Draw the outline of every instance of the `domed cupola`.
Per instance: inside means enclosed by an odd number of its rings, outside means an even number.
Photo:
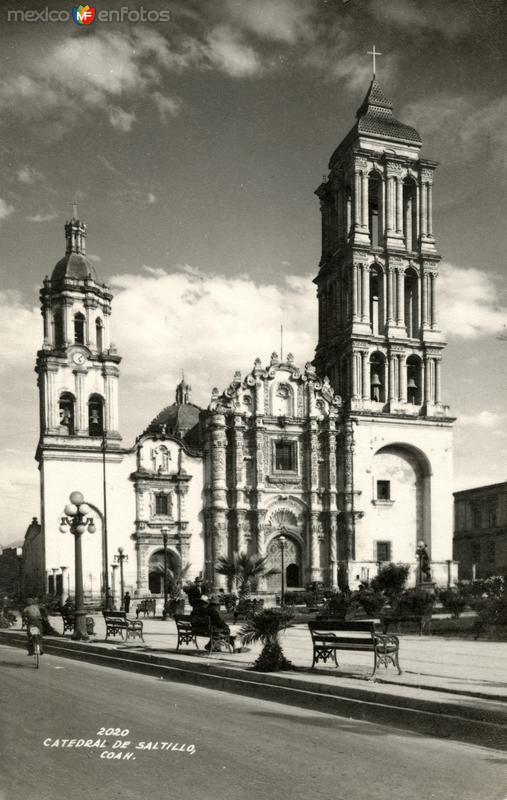
[[[76,205],[74,209],[73,217],[65,225],[66,251],[65,255],[56,265],[53,271],[51,279],[54,285],[60,283],[67,278],[75,280],[84,280],[89,279],[99,284],[99,280],[95,269],[87,257],[85,244],[86,236],[86,224],[78,219]]]

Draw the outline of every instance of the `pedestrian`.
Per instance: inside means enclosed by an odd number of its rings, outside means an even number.
[[[123,603],[125,613],[128,613],[130,608],[131,601],[131,597],[128,591],[124,594]]]

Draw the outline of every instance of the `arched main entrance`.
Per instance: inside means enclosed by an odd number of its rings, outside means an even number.
[[[285,584],[286,588],[294,588],[300,586],[303,580],[302,571],[302,556],[300,544],[293,538],[284,531],[285,542],[284,551],[284,558]],[[266,577],[266,585],[267,591],[276,592],[280,592],[281,588],[281,575],[282,563],[280,541],[280,534],[271,539],[267,548],[268,562],[268,570],[274,570],[276,571]]]
[[[164,590],[163,584],[164,572],[164,550],[156,550],[150,557],[148,567],[148,587],[151,594],[162,594]],[[167,550],[167,569],[173,571],[177,570],[179,563],[178,556],[172,550]]]

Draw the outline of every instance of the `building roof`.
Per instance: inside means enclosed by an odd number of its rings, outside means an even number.
[[[200,446],[199,425],[199,416],[201,411],[200,407],[192,403],[185,403],[181,404],[176,402],[161,410],[157,416],[152,420],[145,430],[143,435],[150,434],[171,436],[182,441],[191,446],[196,447]]]
[[[98,283],[98,277],[95,269],[87,257],[83,254],[74,252],[69,252],[55,265],[51,278],[52,281],[57,282],[66,278],[70,278],[82,280],[89,278]]]
[[[360,136],[366,136],[421,146],[422,142],[420,135],[414,128],[401,122],[394,117],[392,104],[377,81],[373,78],[366,95],[356,114],[357,120],[354,126],[332,155],[330,162],[330,169],[338,153],[342,151],[344,146],[348,145]]]

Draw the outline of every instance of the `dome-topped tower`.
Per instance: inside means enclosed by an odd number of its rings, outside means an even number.
[[[86,256],[85,239],[86,241],[86,225],[77,218],[77,210],[74,205],[74,213],[72,218],[65,224],[66,251],[65,255],[56,265],[53,271],[51,279],[53,283],[60,282],[66,278],[82,280],[89,279],[98,283],[98,277],[95,269],[89,260]]]

